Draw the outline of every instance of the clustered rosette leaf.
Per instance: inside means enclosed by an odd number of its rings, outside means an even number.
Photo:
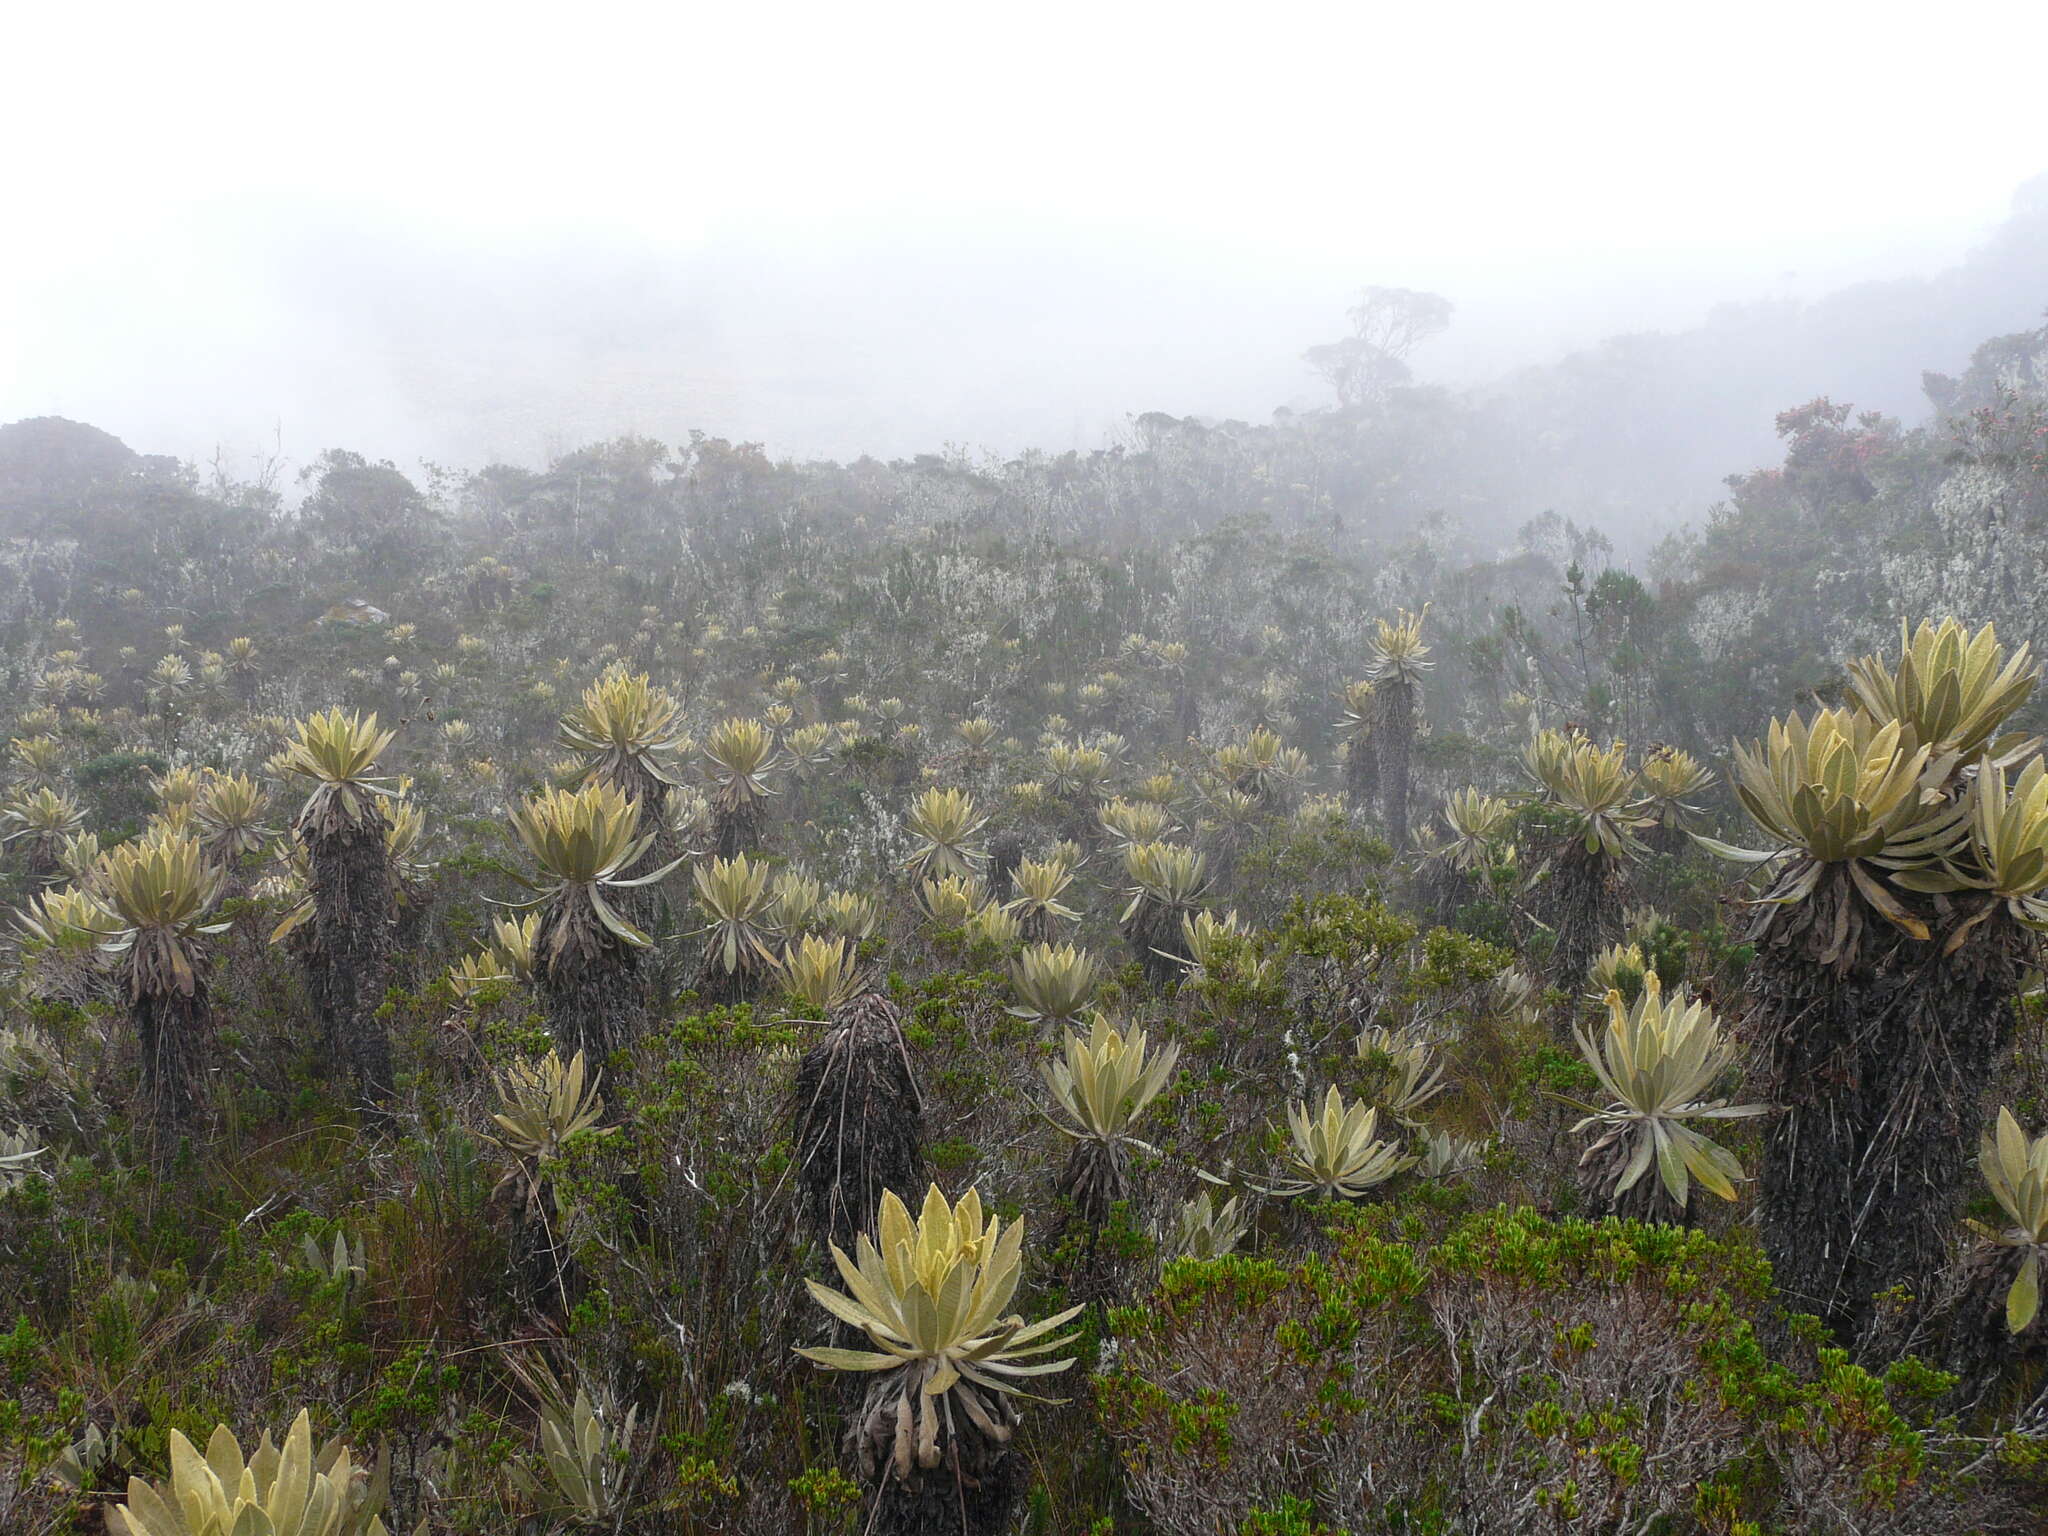
[[[725,974],[771,970],[778,962],[773,942],[777,935],[769,867],[742,854],[730,860],[715,858],[694,867],[692,873],[698,903],[708,923],[699,932],[707,936],[705,948]]]
[[[790,945],[776,963],[781,983],[790,996],[822,1019],[863,990],[861,969],[854,945],[843,937],[829,939],[807,933],[797,942]]]
[[[1668,745],[1654,749],[1644,759],[1639,770],[1638,780],[1646,811],[1654,822],[1669,828],[1679,828],[1700,813],[1701,807],[1693,800],[1713,785],[1715,775],[1688,752]]]
[[[1428,659],[1430,648],[1421,641],[1421,631],[1429,609],[1427,604],[1420,612],[1401,611],[1397,620],[1376,619],[1370,667],[1371,679],[1377,685],[1393,684],[1419,688],[1423,675],[1436,664]]]
[[[1541,787],[1543,800],[1570,818],[1573,838],[1583,846],[1585,853],[1620,860],[1643,851],[1638,834],[1652,824],[1637,793],[1637,776],[1626,764],[1626,744],[1615,740],[1603,748],[1581,734],[1546,730],[1533,739],[1524,754],[1525,766]]]
[[[1507,800],[1468,787],[1451,793],[1444,802],[1442,816],[1453,836],[1431,856],[1461,873],[1470,873],[1483,869],[1493,861],[1497,844],[1511,817],[1513,809]]]
[[[302,1409],[279,1448],[266,1431],[256,1451],[245,1459],[239,1443],[224,1424],[215,1428],[203,1456],[180,1431],[172,1428],[169,1438],[170,1480],[161,1487],[131,1477],[125,1504],[107,1509],[107,1528],[121,1536],[362,1536],[386,1536],[377,1505],[382,1502],[384,1479],[355,1464],[347,1446],[335,1441],[315,1452],[308,1413]]]
[[[713,727],[701,749],[712,771],[713,791],[711,798],[714,808],[724,816],[749,812],[776,792],[766,782],[781,760],[770,730],[759,720],[734,717]]]
[[[1735,747],[1737,798],[1774,846],[1752,851],[1703,837],[1696,840],[1723,857],[1772,867],[1765,903],[1782,908],[1804,903],[1835,873],[1845,877],[1866,903],[1893,926],[1919,940],[1932,938],[1934,921],[1956,915],[1943,944],[1951,953],[1999,909],[2029,929],[2048,925],[2048,768],[2034,751],[2039,740],[1999,731],[2031,695],[2040,675],[2025,644],[2008,656],[1988,623],[1973,636],[1953,618],[1909,632],[1902,624],[1898,661],[1868,655],[1850,665],[1850,704],[1773,721],[1765,742]],[[1853,923],[1841,916],[1822,960],[1834,960],[1853,936]],[[1933,911],[1913,896],[1936,897]]]
[[[1737,1043],[1723,1034],[1709,1008],[1682,992],[1667,998],[1654,971],[1649,971],[1632,1009],[1616,990],[1607,994],[1607,1026],[1597,1041],[1584,1027],[1574,1030],[1580,1051],[1611,1099],[1606,1106],[1578,1105],[1589,1113],[1573,1127],[1575,1134],[1597,1126],[1601,1133],[1581,1159],[1582,1166],[1616,1146],[1627,1150],[1609,1198],[1631,1190],[1654,1164],[1660,1181],[1677,1210],[1685,1209],[1694,1179],[1724,1200],[1733,1200],[1744,1173],[1732,1154],[1683,1122],[1745,1118],[1768,1112],[1765,1104],[1732,1105],[1711,1095],[1715,1085],[1732,1071],[1740,1053]]]
[[[1031,1021],[1068,1022],[1078,1017],[1092,996],[1100,979],[1099,965],[1090,952],[1072,945],[1036,944],[1026,947],[1011,968],[1011,980],[1020,1002],[1007,1010],[1013,1016]]]
[[[225,932],[232,924],[205,921],[223,889],[225,875],[207,862],[196,840],[183,833],[157,832],[119,846],[104,856],[93,885],[112,921],[101,930],[103,950],[124,960],[132,998],[173,993],[191,998],[199,987],[198,938]]]
[[[978,813],[972,796],[962,789],[934,787],[926,790],[913,804],[904,819],[905,829],[921,844],[906,865],[916,877],[972,879],[987,861],[987,852],[974,841],[988,820]]]
[[[284,772],[311,781],[314,786],[299,815],[295,828],[303,835],[324,836],[367,823],[381,801],[397,792],[393,781],[373,772],[397,733],[379,730],[375,713],[364,716],[335,709],[313,715],[297,724],[295,737],[285,745],[277,763]]]
[[[1999,1230],[1970,1219],[1969,1226],[1993,1243],[2019,1251],[2022,1264],[2005,1300],[2009,1332],[2018,1333],[2031,1325],[2039,1311],[2041,1263],[2048,1250],[2048,1133],[2029,1140],[2008,1108],[2001,1105],[1994,1132],[1983,1137],[1979,1166],[1988,1188],[2012,1224]]]
[[[808,1347],[795,1352],[831,1370],[893,1374],[881,1391],[871,1393],[856,1434],[863,1474],[872,1478],[882,1466],[900,1481],[939,1465],[958,1430],[955,1409],[982,1435],[999,1445],[1011,1440],[1015,1420],[1010,1398],[1024,1395],[1024,1381],[1068,1370],[1074,1360],[1043,1358],[1071,1343],[1075,1335],[1051,1336],[1083,1309],[1077,1305],[1033,1324],[1006,1312],[1021,1277],[1024,1226],[985,1216],[978,1192],[971,1189],[953,1206],[933,1184],[915,1221],[893,1191],[882,1195],[875,1238],[860,1234],[854,1258],[834,1243],[830,1252],[846,1291],[806,1279],[808,1292],[831,1316],[863,1333],[874,1348]]]
[[[1292,1103],[1288,1108],[1290,1173],[1266,1192],[1287,1197],[1312,1196],[1332,1200],[1357,1200],[1395,1175],[1415,1165],[1418,1159],[1403,1152],[1399,1143],[1377,1137],[1378,1109],[1360,1100],[1348,1103],[1334,1084],[1327,1091],[1319,1112],[1305,1102]]]
[[[257,781],[238,773],[211,776],[200,788],[193,804],[193,817],[199,827],[207,855],[216,862],[229,865],[244,856],[262,850],[271,834],[261,823],[269,798]]]
[[[679,727],[680,706],[668,692],[652,684],[646,673],[631,673],[622,665],[615,665],[584,691],[579,702],[561,717],[558,740],[582,756],[592,774],[619,785],[641,772],[663,785],[678,784],[667,759],[687,749],[687,737]]]
[[[604,1115],[604,1100],[599,1090],[601,1076],[590,1073],[582,1050],[565,1062],[553,1048],[536,1060],[515,1059],[496,1072],[494,1084],[501,1108],[491,1116],[498,1130],[492,1138],[520,1157],[538,1159],[556,1156],[571,1136],[597,1125]]]
[[[1151,1052],[1146,1032],[1140,1027],[1121,1033],[1099,1012],[1087,1037],[1071,1031],[1066,1033],[1062,1055],[1040,1069],[1054,1098],[1072,1121],[1072,1126],[1053,1123],[1066,1136],[1109,1144],[1128,1143],[1152,1150],[1130,1136],[1131,1129],[1174,1075],[1180,1053],[1177,1043]]]
[[[653,941],[614,907],[610,893],[654,884],[672,872],[680,860],[633,879],[622,873],[634,865],[654,841],[654,834],[639,832],[639,806],[608,783],[593,781],[573,790],[545,789],[509,812],[515,832],[541,871],[541,878],[525,882],[543,894],[535,902],[550,909],[541,930],[549,966],[573,948],[592,953],[608,938],[637,949]]]

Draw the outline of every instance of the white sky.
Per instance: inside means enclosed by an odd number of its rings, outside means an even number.
[[[2047,167],[2048,4],[1394,5],[259,5],[33,5],[10,10],[0,185],[0,420],[53,411],[97,422],[142,448],[199,456],[215,438],[250,444],[278,419],[299,458],[339,441],[372,453],[535,456],[564,400],[582,403],[569,428],[717,429],[797,451],[885,451],[1047,430],[1090,439],[1125,409],[1265,411],[1312,388],[1295,359],[1367,281],[1430,287],[1460,304],[1437,371],[1487,370],[1632,326],[1688,324],[1713,300],[1933,269],[1997,222],[2018,183]],[[547,405],[521,417],[520,367],[548,376]],[[639,323],[635,298],[680,317],[666,330]]]

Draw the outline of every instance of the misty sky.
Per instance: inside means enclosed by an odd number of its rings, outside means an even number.
[[[276,429],[295,462],[336,444],[399,460],[532,461],[581,440],[633,429],[675,441],[693,425],[797,454],[1099,443],[1127,411],[1264,415],[1320,398],[1299,351],[1338,332],[1354,290],[1368,282],[1433,288],[1458,303],[1455,328],[1417,360],[1424,376],[1469,380],[1622,330],[1695,323],[1715,300],[1820,292],[1849,280],[1930,271],[1952,262],[2001,217],[2017,184],[2048,166],[2040,83],[2048,5],[1348,6],[38,6],[9,13],[9,89],[0,101],[9,230],[0,244],[0,420],[53,412],[95,422],[145,451],[250,453]]]

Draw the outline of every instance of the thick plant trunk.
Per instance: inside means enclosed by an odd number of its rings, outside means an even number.
[[[527,1308],[548,1316],[566,1318],[582,1290],[577,1262],[555,1223],[561,1220],[551,1179],[538,1178],[524,1166],[494,1189],[492,1205],[501,1207],[507,1238],[508,1279],[512,1290]]]
[[[1689,1199],[1685,1208],[1678,1205],[1665,1188],[1654,1162],[1628,1190],[1613,1194],[1615,1186],[1627,1168],[1632,1142],[1626,1136],[1594,1153],[1577,1169],[1576,1180],[1587,1218],[1597,1220],[1610,1217],[1666,1225],[1689,1225]]]
[[[1456,867],[1446,858],[1434,858],[1427,861],[1418,882],[1419,893],[1427,910],[1438,925],[1448,926],[1454,923],[1460,911],[1478,899],[1480,888],[1477,877]]]
[[[1020,933],[1023,942],[1027,944],[1046,943],[1057,943],[1065,930],[1062,921],[1046,911],[1035,911],[1026,914],[1021,920]]]
[[[216,900],[216,906],[224,906],[231,902],[247,900],[252,893],[238,860],[212,860],[222,870],[222,884]],[[245,912],[237,916],[235,927],[238,933],[258,933],[252,914]]]
[[[325,1044],[345,1063],[365,1104],[381,1105],[392,1092],[392,1061],[388,1030],[376,1015],[384,994],[396,919],[396,886],[384,843],[384,824],[381,811],[356,825],[305,838],[314,906],[313,941],[321,956],[324,975],[314,982],[315,999],[326,1003]]]
[[[1557,937],[1551,967],[1552,980],[1574,992],[1581,988],[1602,947],[1618,934],[1622,919],[1622,905],[1614,861],[1599,853],[1587,853],[1582,842],[1575,839],[1558,854],[1548,880],[1547,915]]]
[[[319,1026],[321,1055],[331,1058],[335,1051],[334,1008],[327,959],[319,947],[315,920],[309,919],[291,930],[284,939],[284,948],[300,967],[309,1002]]]
[[[1764,946],[1755,964],[1753,988],[1759,1000],[1751,1026],[1764,1056],[1762,1095],[1783,1109],[1766,1127],[1758,1190],[1759,1225],[1777,1285],[1788,1306],[1839,1323],[1860,1202],[1856,1172],[1875,1090],[1859,1040],[1866,1023],[1869,977],[1831,974],[1797,947],[1780,950]]]
[[[1756,964],[1751,1031],[1764,1055],[1763,1096],[1784,1109],[1766,1131],[1758,1201],[1762,1237],[1788,1305],[1820,1315],[1846,1340],[1872,1326],[1875,1294],[1902,1286],[1917,1310],[1938,1291],[1983,1123],[1983,1100],[2015,1030],[2012,998],[2023,975],[2028,945],[2003,914],[1984,923],[1953,956],[1940,955],[1942,933],[1925,942],[1904,937],[1867,911],[1842,880],[1829,880],[1808,900],[1817,903],[1809,932],[1830,933],[1838,922],[1863,925],[1862,951],[1847,964],[1821,965],[1805,943],[1762,944]]]
[[[1007,1446],[987,1438],[955,1404],[950,1424],[938,1435],[939,1463],[927,1469],[912,1464],[908,1478],[897,1478],[883,1442],[893,1439],[894,1402],[903,1389],[898,1370],[884,1373],[867,1387],[847,1437],[857,1465],[873,1465],[871,1508],[860,1528],[874,1536],[1003,1536],[1010,1531],[1024,1483],[1021,1459]],[[991,1393],[991,1410],[1010,1426],[1015,1424],[1014,1409]]]
[[[1380,686],[1380,716],[1375,729],[1382,817],[1388,837],[1396,852],[1405,852],[1409,845],[1410,762],[1415,731],[1413,687],[1399,682],[1388,682]]]
[[[705,950],[691,989],[706,1006],[735,1006],[751,1001],[759,992],[764,978],[743,962],[737,969],[728,970],[724,967],[719,949],[712,947]]]
[[[1380,774],[1379,745],[1372,727],[1367,726],[1354,731],[1348,745],[1345,768],[1345,794],[1347,809],[1354,814],[1372,814],[1379,795]]]
[[[1059,1262],[1069,1301],[1105,1303],[1121,1300],[1123,1267],[1100,1240],[1118,1204],[1130,1197],[1129,1167],[1123,1148],[1090,1138],[1074,1142],[1055,1190],[1069,1208],[1059,1227]]]
[[[1124,928],[1125,935],[1150,984],[1160,986],[1170,983],[1183,973],[1183,968],[1173,957],[1182,955],[1184,940],[1176,917],[1166,906],[1147,897]]]
[[[2016,1031],[2012,999],[2023,981],[2028,947],[2002,916],[1985,923],[1953,956],[1940,956],[1936,943],[1906,945],[1922,962],[1887,996],[1876,1034],[1868,1043],[1874,1115],[1857,1169],[1861,1209],[1846,1290],[1859,1311],[1870,1295],[1899,1286],[1924,1305],[1938,1288],[1971,1184],[1969,1171],[1986,1121],[1985,1098]]]
[[[1939,1307],[1941,1338],[1940,1363],[1960,1378],[1951,1403],[1960,1409],[1975,1406],[2003,1407],[2013,1399],[2016,1386],[2022,1402],[2038,1391],[2044,1366],[2048,1366],[2048,1328],[2038,1319],[2018,1336],[2009,1332],[2006,1299],[2023,1263],[2022,1249],[1981,1241],[1971,1248],[1951,1273]],[[1904,1351],[1892,1350],[1888,1359]]]
[[[666,805],[671,786],[636,761],[604,776],[614,789],[638,805],[642,831],[646,830],[658,821]]]
[[[1122,1149],[1092,1138],[1074,1141],[1057,1186],[1057,1194],[1071,1206],[1073,1220],[1091,1229],[1098,1229],[1107,1222],[1117,1201],[1128,1198],[1128,1169]]]
[[[791,1108],[804,1218],[813,1237],[852,1253],[857,1233],[871,1232],[884,1190],[892,1191],[914,1209],[923,1175],[921,1100],[911,1072],[894,1004],[871,992],[840,1007],[824,1037],[806,1053],[798,1067]]]
[[[944,1466],[917,1474],[913,1485],[889,1479],[878,1487],[872,1523],[862,1527],[876,1536],[1002,1536],[1010,1530],[1022,1490],[1022,1476],[1016,1455],[1000,1449],[972,1485]]]
[[[715,816],[715,856],[729,861],[743,853],[752,857],[760,846],[764,813],[757,803],[751,802],[739,810],[720,812]]]
[[[1013,829],[1006,829],[993,836],[989,846],[990,857],[986,885],[990,898],[997,903],[1007,902],[1015,896],[1014,875],[1024,856],[1023,837]]]
[[[141,1117],[154,1135],[160,1138],[187,1131],[197,1123],[204,1099],[206,1063],[212,1048],[213,1026],[206,984],[201,978],[190,997],[176,992],[143,995],[131,1004],[131,1014],[140,1044]]]
[[[590,955],[571,944],[551,962],[537,966],[536,977],[546,1005],[551,1031],[563,1056],[582,1050],[594,1068],[614,1052],[634,1044],[642,1033],[644,995],[639,976],[640,950],[609,939]],[[549,953],[550,929],[544,920],[536,935],[536,953]]]
[[[1690,840],[1681,826],[1659,821],[1642,834],[1642,840],[1653,854],[1674,858],[1684,853],[1690,845]]]
[[[430,890],[427,882],[399,877],[394,882],[395,905],[394,918],[387,954],[395,956],[418,951],[426,935]]]
[[[55,848],[37,837],[28,843],[24,860],[24,873],[27,886],[31,892],[53,886],[63,879],[63,870]]]

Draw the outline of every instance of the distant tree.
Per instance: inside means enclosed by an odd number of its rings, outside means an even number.
[[[428,548],[441,519],[436,509],[390,461],[372,463],[359,454],[333,448],[299,473],[301,482],[311,482],[313,487],[301,509],[302,522],[336,547],[355,549],[373,563],[382,564]]]
[[[1353,334],[1337,341],[1311,348],[1304,354],[1305,361],[1328,380],[1343,407],[1355,406],[1377,400],[1412,377],[1406,359],[1419,344],[1447,329],[1454,309],[1450,301],[1438,295],[1404,288],[1375,286],[1364,289],[1359,303],[1347,312]]]
[[[1392,358],[1404,359],[1422,342],[1448,328],[1454,310],[1450,301],[1439,295],[1411,289],[1375,286],[1363,290],[1360,303],[1348,312],[1355,336]]]
[[[0,504],[15,514],[66,508],[90,498],[97,489],[125,480],[143,467],[143,459],[115,437],[95,427],[59,417],[37,417],[0,425]]]
[[[1588,720],[1610,724],[1627,740],[1640,736],[1651,701],[1644,695],[1649,678],[1649,652],[1657,602],[1643,582],[1633,574],[1610,566],[1599,573],[1585,597],[1585,616],[1605,673],[1605,699],[1596,705],[1590,696],[1592,686],[1589,679]]]
[[[544,475],[529,478],[518,494],[518,521],[527,528],[574,541],[574,546],[614,559],[631,546],[635,533],[660,524],[666,514],[663,498],[671,467],[668,447],[653,439],[629,436],[587,446],[557,458]]]

